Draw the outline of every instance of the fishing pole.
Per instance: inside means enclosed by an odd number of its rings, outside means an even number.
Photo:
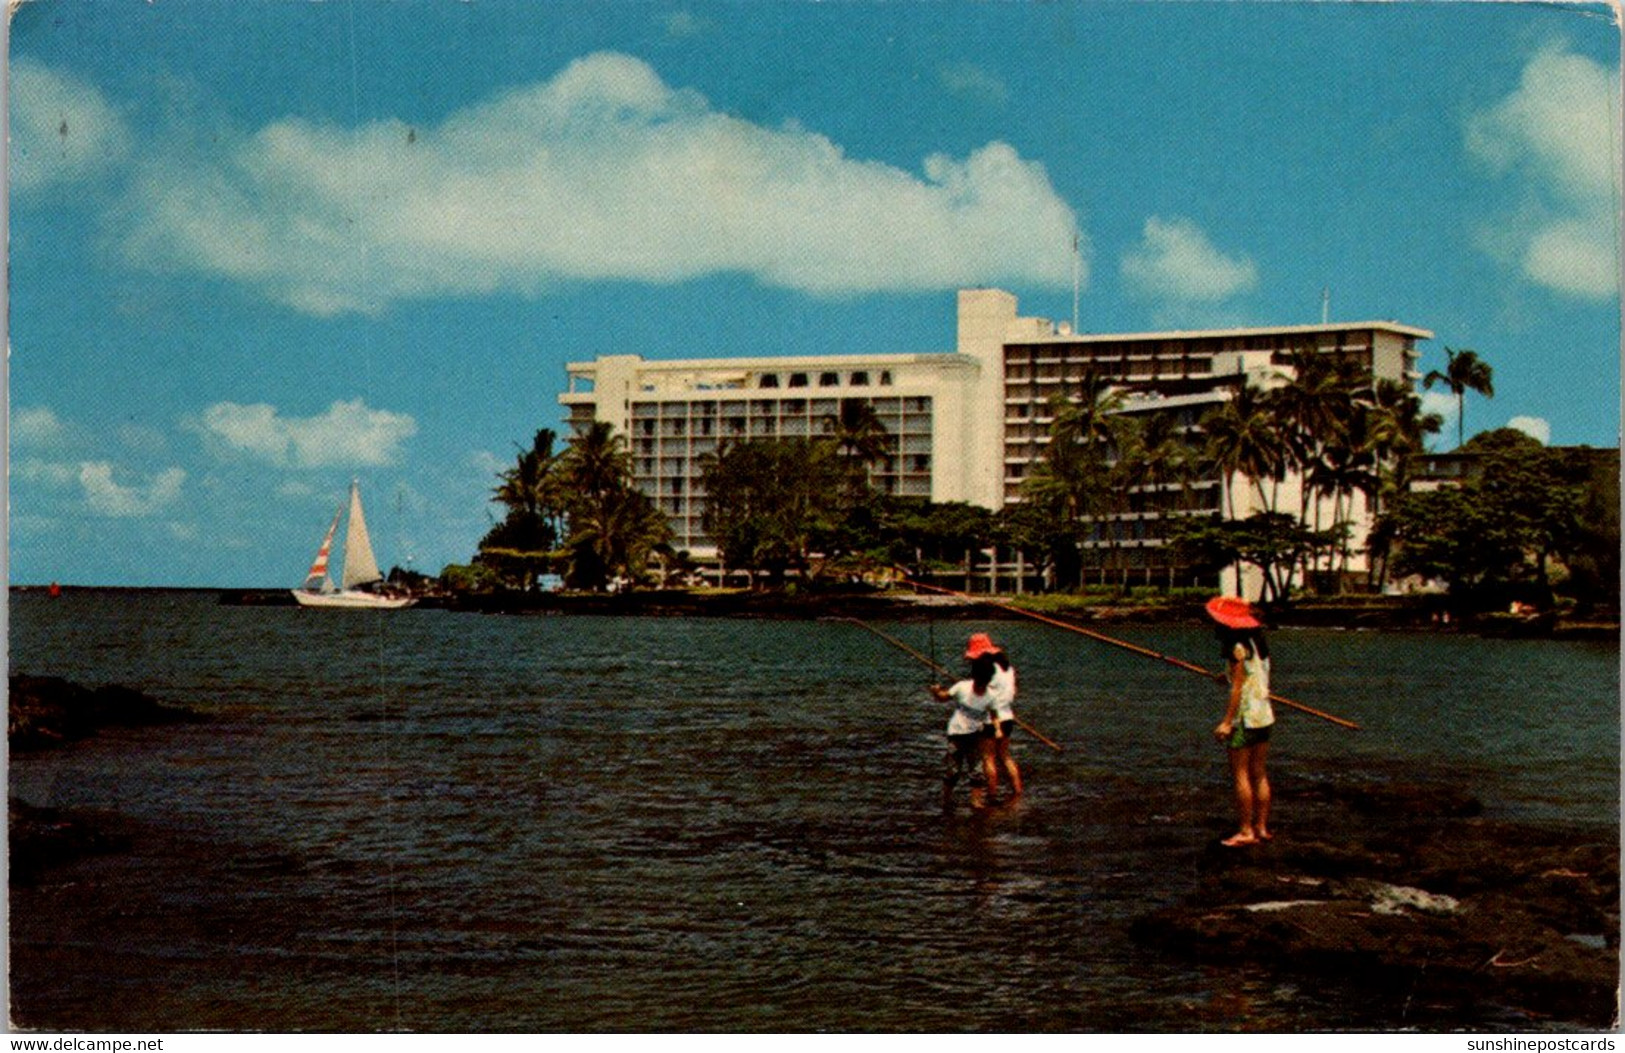
[[[932,659],[902,641],[855,617],[843,617],[838,620],[852,623],[870,632],[934,670],[938,675],[951,678],[952,673]],[[1011,715],[1015,723],[1041,742],[1058,752],[1064,752],[1063,747],[1037,730],[1019,717]]]
[[[1148,657],[1165,662],[1220,682],[1226,680],[1224,675],[1171,656],[1096,632],[1077,625],[997,601],[911,580],[905,578],[902,583],[930,591],[955,596],[968,601],[994,607],[1066,630]],[[1313,708],[1272,693],[1270,700],[1352,730],[1360,730],[1359,724]]]

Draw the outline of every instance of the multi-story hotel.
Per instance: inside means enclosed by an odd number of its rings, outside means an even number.
[[[673,523],[677,544],[703,560],[716,555],[699,524],[704,501],[699,459],[727,440],[816,435],[833,427],[843,400],[858,399],[872,406],[889,434],[892,454],[871,468],[871,481],[885,492],[976,504],[993,510],[1020,500],[1021,485],[1048,441],[1053,396],[1080,398],[1091,378],[1103,378],[1125,389],[1124,414],[1173,414],[1186,433],[1242,384],[1265,387],[1280,383],[1295,349],[1349,357],[1373,377],[1415,381],[1416,341],[1431,338],[1431,332],[1389,321],[1191,331],[1106,334],[1075,333],[1065,324],[1018,315],[1016,297],[999,289],[961,290],[955,352],[647,361],[633,354],[568,364],[569,388],[560,398],[572,426],[606,420],[629,441],[637,487],[657,502]],[[1096,523],[1097,545],[1111,532],[1120,570],[1162,581],[1177,571],[1162,540],[1167,516],[1219,509],[1226,487],[1238,518],[1257,510],[1255,488],[1240,480],[1211,479],[1134,487],[1109,532]],[[1271,492],[1282,507],[1297,507],[1300,480],[1290,478]],[[1024,577],[1019,563],[993,567],[998,576]]]

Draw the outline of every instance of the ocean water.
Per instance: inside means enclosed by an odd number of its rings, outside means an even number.
[[[871,634],[843,622],[475,615],[429,610],[380,613],[219,606],[210,592],[70,592],[59,599],[15,593],[9,613],[11,670],[93,684],[121,683],[209,715],[207,723],[108,732],[71,748],[11,759],[10,793],[33,805],[111,810],[159,834],[171,851],[92,863],[136,914],[161,919],[102,974],[29,996],[56,1026],[302,1030],[1229,1030],[1240,998],[1249,1026],[1282,1029],[1393,1027],[1405,1022],[1328,981],[1293,980],[1253,966],[1205,967],[1136,945],[1129,923],[1193,889],[1199,853],[1231,820],[1223,758],[1209,737],[1223,703],[1218,683],[1036,623],[912,621],[878,626],[951,666],[969,630],[988,628],[1018,663],[1023,717],[1066,747],[1058,754],[1023,735],[1015,741],[1029,791],[1023,803],[982,813],[941,811],[938,779],[945,711],[927,698],[925,669]],[[1356,733],[1281,708],[1271,767],[1278,788],[1318,780],[1437,782],[1477,794],[1495,818],[1609,827],[1619,821],[1619,661],[1615,643],[1486,640],[1446,635],[1283,630],[1272,636],[1276,692],[1361,723]],[[1217,667],[1214,639],[1199,626],[1108,629],[1140,645]],[[1284,793],[1275,826],[1292,836],[1291,798]]]

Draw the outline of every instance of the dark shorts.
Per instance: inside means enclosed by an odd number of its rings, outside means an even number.
[[[987,724],[981,732],[982,736],[988,738],[1008,738],[1015,727],[1014,719]]]
[[[1234,750],[1254,746],[1269,741],[1273,725],[1256,728],[1247,728],[1238,724],[1234,727],[1230,737],[1226,744],[1228,748]]]
[[[967,775],[971,786],[982,786],[985,782],[981,753],[982,731],[948,736],[949,748],[943,758],[943,780],[951,786],[963,775]]]

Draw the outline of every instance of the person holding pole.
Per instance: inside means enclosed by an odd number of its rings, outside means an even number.
[[[1220,843],[1229,848],[1250,845],[1272,839],[1268,826],[1272,797],[1265,765],[1274,718],[1269,689],[1270,660],[1261,622],[1251,605],[1240,598],[1221,596],[1207,602],[1206,611],[1215,622],[1223,654],[1228,664],[1228,694],[1225,714],[1212,733],[1227,748],[1239,822],[1238,832]]]
[[[930,685],[930,692],[939,701],[952,703],[952,709],[946,730],[949,748],[944,757],[942,799],[944,809],[952,808],[954,787],[962,776],[968,775],[972,807],[982,807],[986,802],[986,770],[984,732],[989,711],[995,704],[995,696],[991,688],[994,664],[990,661],[978,666],[973,664],[972,678],[959,681],[946,688],[939,684]]]
[[[1016,674],[1008,656],[995,645],[988,634],[978,632],[969,637],[965,657],[972,663],[973,679],[980,663],[990,663],[992,667],[989,688],[993,701],[984,731],[983,766],[989,797],[996,795],[1001,771],[1008,777],[1014,797],[1024,793],[1020,771],[1012,755],[1010,734],[1015,725],[1013,705],[1016,694]]]

